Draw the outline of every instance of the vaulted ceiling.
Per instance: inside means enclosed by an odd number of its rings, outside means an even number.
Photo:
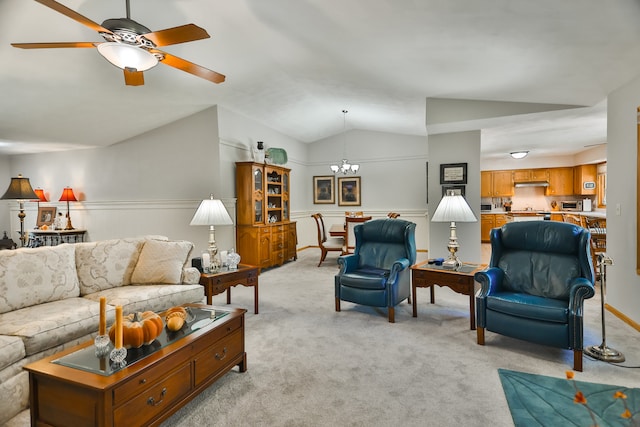
[[[535,114],[483,130],[482,155],[489,158],[503,155],[512,148],[535,150],[541,153],[572,154],[606,141],[606,95],[640,74],[640,1],[628,0],[306,0],[130,0],[131,17],[153,31],[193,23],[207,30],[212,38],[164,47],[165,51],[226,75],[226,81],[218,85],[162,64],[145,72],[145,86],[125,86],[122,72],[104,60],[95,49],[15,49],[11,42],[103,42],[97,32],[33,0],[0,0],[0,154],[23,153],[110,145],[217,104],[219,104],[304,142],[312,142],[343,131],[342,109],[349,109],[348,128],[426,136],[425,101],[428,97],[579,105],[585,107],[552,114]],[[125,0],[57,0],[64,5],[99,23],[106,19],[126,17]]]

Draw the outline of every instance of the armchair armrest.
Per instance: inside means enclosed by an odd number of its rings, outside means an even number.
[[[393,283],[394,282],[396,281],[398,274],[402,271],[406,269],[410,266],[410,261],[406,258],[400,258],[394,262],[391,268],[389,276],[389,282]]]
[[[502,281],[504,277],[504,271],[496,267],[492,267],[486,270],[478,272],[474,275],[474,279],[480,283],[481,288],[477,296],[479,298],[484,298],[489,295],[496,293],[499,289],[501,285]]]
[[[570,315],[582,316],[583,301],[594,296],[595,294],[595,289],[593,284],[587,279],[582,277],[579,277],[572,280],[569,295],[569,305]]]
[[[339,257],[337,262],[340,266],[340,275],[356,270],[358,266],[359,255],[353,254],[348,255],[344,255]]]

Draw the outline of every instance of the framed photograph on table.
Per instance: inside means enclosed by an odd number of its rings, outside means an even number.
[[[465,197],[465,186],[463,185],[443,185],[442,188],[442,195],[444,198],[445,194],[446,196],[448,191],[453,191],[454,195],[460,195],[464,197]]]
[[[361,206],[361,177],[342,177],[338,179],[338,206]]]
[[[38,207],[38,213],[36,227],[40,227],[44,225],[51,226],[55,220],[57,207]]]
[[[440,164],[440,185],[467,184],[467,163],[459,163],[455,164]]]
[[[313,190],[314,204],[335,204],[335,189],[334,184],[335,180],[334,176],[313,176]]]

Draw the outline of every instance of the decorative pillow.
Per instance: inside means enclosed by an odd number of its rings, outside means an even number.
[[[141,252],[131,278],[131,284],[154,284],[158,283],[171,284],[179,284],[182,280],[182,269],[186,264],[189,256],[193,248],[193,243],[185,241],[171,241],[147,240],[142,248]]]

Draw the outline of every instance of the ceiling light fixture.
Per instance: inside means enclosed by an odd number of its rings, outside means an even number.
[[[340,165],[336,164],[331,164],[330,168],[335,175],[340,172],[344,174],[352,173],[354,174],[358,172],[360,165],[358,164],[351,164],[346,158],[346,115],[348,112],[348,110],[342,110],[343,116],[343,132],[344,136],[343,147],[343,158]]]
[[[521,159],[527,156],[529,152],[530,151],[517,151],[515,152],[511,152],[510,154],[512,158],[517,159]]]
[[[158,59],[155,55],[144,49],[134,45],[116,42],[106,42],[98,45],[97,50],[104,58],[117,67],[123,69],[134,69],[137,71],[145,71],[152,68],[158,64]]]

